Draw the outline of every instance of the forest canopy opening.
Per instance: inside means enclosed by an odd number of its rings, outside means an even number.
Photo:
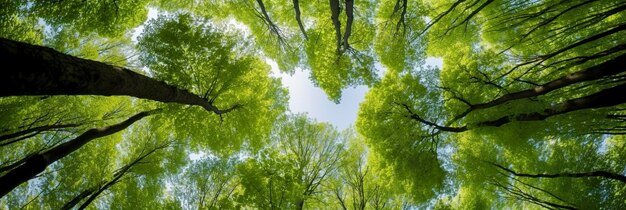
[[[143,0],[91,1],[73,0],[53,1],[34,0],[0,3],[0,57],[6,62],[0,78],[0,170],[0,208],[61,209],[251,209],[538,209],[626,209],[626,2],[613,0],[469,0],[279,1],[275,0],[189,1],[159,1]],[[275,69],[286,75],[305,73],[312,84],[326,94],[320,98],[307,97],[309,101],[328,100],[338,104],[352,97],[344,90],[355,87],[368,88],[363,100],[358,102],[358,115],[352,126],[341,130],[335,125],[292,110],[286,77],[276,77],[267,61],[275,62]],[[441,59],[441,65],[432,65],[431,58]]]

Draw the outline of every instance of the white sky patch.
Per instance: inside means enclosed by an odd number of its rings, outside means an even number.
[[[270,59],[265,60],[272,68],[272,74],[277,77],[282,78],[282,83],[289,91],[289,108],[292,113],[307,113],[309,117],[314,118],[321,122],[327,122],[332,124],[342,130],[351,126],[356,120],[359,104],[364,98],[365,94],[369,89],[365,86],[359,86],[355,88],[350,88],[343,90],[340,104],[336,104],[328,99],[327,95],[319,87],[315,87],[309,77],[309,73],[298,68],[293,75],[286,74],[279,71],[277,63]]]
[[[429,66],[436,66],[441,70],[443,66],[443,62],[442,58],[431,57],[427,57],[425,61],[425,65]]]
[[[206,152],[200,152],[196,153],[190,153],[189,156],[188,156],[191,161],[199,160],[204,158],[208,155],[207,154]]]
[[[361,86],[343,89],[340,104],[336,104],[329,100],[326,94],[319,87],[315,87],[309,77],[309,72],[297,69],[293,75],[286,74],[279,71],[276,61],[266,58],[266,62],[271,66],[273,75],[282,79],[282,83],[289,91],[289,108],[292,113],[308,113],[308,116],[322,122],[327,122],[332,124],[342,130],[347,128],[354,124],[356,120],[360,104],[364,99],[365,95],[369,89],[367,86]],[[425,62],[426,65],[435,66],[442,68],[443,62],[442,58],[428,57]],[[385,67],[377,63],[376,67],[381,78],[385,72]]]
[[[131,36],[132,41],[136,43],[138,41],[138,37],[143,33],[145,26],[145,25],[149,20],[156,19],[158,15],[158,11],[156,9],[152,8],[148,8],[148,12],[147,19],[143,24],[137,27],[132,30],[132,38]]]

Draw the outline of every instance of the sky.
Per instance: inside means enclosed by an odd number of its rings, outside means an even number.
[[[272,68],[272,74],[276,77],[282,78],[282,83],[289,91],[289,108],[292,113],[305,113],[311,118],[315,119],[319,122],[326,122],[336,126],[339,130],[343,130],[353,125],[356,121],[359,105],[364,99],[365,95],[369,89],[367,86],[348,87],[342,91],[342,97],[340,103],[336,104],[328,98],[321,88],[315,87],[309,77],[310,72],[306,70],[297,69],[293,75],[280,72],[276,63],[270,59],[265,60]],[[431,65],[441,67],[442,63],[441,59],[430,57],[426,59],[426,65]],[[144,26],[142,25],[135,29],[132,37],[135,42],[138,36],[143,32]],[[149,7],[148,14],[148,19],[153,19],[157,17],[158,13],[155,9]],[[236,23],[230,23],[241,30],[245,33],[249,33],[243,25]],[[375,65],[379,76],[384,75],[384,68],[379,65]]]
[[[369,89],[367,86],[350,87],[342,91],[342,97],[340,103],[336,104],[328,99],[328,98],[321,88],[315,87],[309,78],[309,71],[297,70],[295,74],[291,75],[280,72],[275,62],[267,58],[266,61],[272,68],[272,72],[274,76],[282,78],[282,83],[289,91],[289,108],[292,113],[307,113],[310,118],[314,118],[319,122],[327,122],[332,124],[341,130],[345,129],[351,126],[355,123],[360,103],[364,100],[365,95]],[[426,59],[426,65],[437,66],[441,68],[442,64],[442,60],[437,58],[430,57]],[[378,72],[384,72],[379,65],[376,65]]]
[[[321,88],[315,87],[309,77],[309,71],[298,70],[292,75],[281,73],[278,68],[275,62],[267,58],[266,61],[272,68],[272,72],[273,76],[282,78],[283,86],[289,90],[289,108],[292,113],[307,113],[309,117],[314,118],[320,122],[327,122],[332,124],[341,130],[349,127],[355,122],[358,110],[359,104],[363,100],[368,88],[365,86],[354,87],[345,89],[342,93],[342,97],[340,103],[336,104],[328,99],[328,98]]]

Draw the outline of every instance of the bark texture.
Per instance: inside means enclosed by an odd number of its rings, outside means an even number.
[[[50,48],[0,38],[0,55],[5,63],[5,69],[0,72],[0,82],[5,88],[0,89],[0,97],[7,96],[36,95],[76,95],[129,96],[169,103],[176,103],[200,106],[207,110],[218,114],[222,114],[230,111],[238,106],[223,110],[218,109],[206,99],[179,88],[140,74],[125,68],[67,55]]]

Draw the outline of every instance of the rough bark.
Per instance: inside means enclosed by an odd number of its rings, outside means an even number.
[[[79,149],[86,144],[95,139],[111,135],[123,130],[131,125],[135,122],[140,120],[156,112],[156,110],[152,110],[139,113],[120,123],[102,128],[96,128],[88,130],[76,138],[61,144],[49,150],[32,156],[25,161],[25,163],[17,167],[1,177],[0,178],[0,197],[2,197],[21,184],[26,182],[45,170],[49,165]]]
[[[228,112],[238,107],[237,105],[227,109],[221,110],[205,99],[187,91],[121,67],[109,65],[104,63],[80,58],[64,54],[48,47],[37,46],[11,40],[0,38],[0,55],[3,59],[4,65],[8,68],[0,72],[0,83],[9,88],[0,88],[0,97],[7,96],[34,95],[76,95],[129,96],[169,103],[176,103],[201,106],[208,111],[220,114]]]

